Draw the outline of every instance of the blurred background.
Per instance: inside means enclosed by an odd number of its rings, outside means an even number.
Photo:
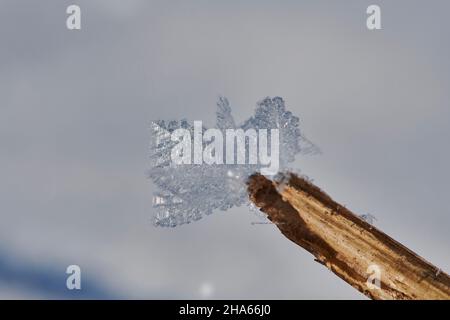
[[[0,298],[46,298],[69,299],[87,298],[274,299],[366,299],[362,295],[314,261],[311,255],[286,239],[273,225],[251,225],[257,218],[244,207],[216,213],[197,222],[172,229],[156,228],[152,225],[152,183],[147,177],[150,120],[187,118],[214,125],[217,96],[224,95],[230,100],[236,120],[241,121],[252,115],[257,101],[267,96],[283,96],[289,110],[300,117],[304,134],[323,150],[323,155],[298,157],[294,165],[339,202],[358,213],[375,215],[378,227],[442,269],[449,272],[450,215],[446,202],[449,196],[450,78],[449,1],[361,1],[201,1],[93,0],[61,1],[1,0],[0,5]],[[382,30],[369,31],[366,27],[366,9],[371,3],[381,6]],[[73,264],[81,266],[82,291],[66,289],[66,267]],[[81,6],[81,30],[70,31],[66,27],[66,7],[73,4]]]

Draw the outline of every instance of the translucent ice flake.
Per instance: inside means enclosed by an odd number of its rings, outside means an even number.
[[[211,164],[204,163],[198,164],[178,164],[173,161],[172,154],[173,148],[180,142],[172,138],[172,134],[178,129],[185,129],[190,135],[189,145],[193,146],[192,158],[195,158],[195,143],[194,139],[195,131],[194,125],[184,120],[179,121],[152,121],[151,126],[152,140],[150,146],[150,156],[151,168],[149,172],[150,177],[159,190],[154,195],[153,204],[155,212],[154,224],[158,226],[172,227],[198,220],[203,216],[210,214],[217,209],[226,210],[234,206],[246,205],[252,207],[248,198],[246,181],[249,176],[256,172],[262,172],[262,164],[235,164],[219,164],[215,163]],[[250,129],[257,130],[266,129],[268,133],[273,129],[277,129],[279,134],[279,171],[284,170],[288,164],[294,160],[296,155],[300,153],[304,154],[319,153],[318,149],[302,135],[299,125],[299,119],[290,112],[286,111],[284,101],[280,97],[266,98],[257,104],[255,115],[237,127],[231,113],[231,108],[226,98],[220,98],[217,104],[217,117],[216,128],[226,136],[227,129],[241,129],[246,132]],[[204,149],[210,141],[202,139],[198,148]],[[245,146],[247,151],[251,140],[245,139]],[[206,128],[202,127],[200,131],[205,132]]]
[[[365,214],[359,215],[360,218],[370,224],[373,225],[376,220],[377,220],[376,217],[369,213],[367,214]]]

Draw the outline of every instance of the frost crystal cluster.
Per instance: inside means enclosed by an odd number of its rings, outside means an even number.
[[[246,182],[247,178],[256,172],[260,172],[262,167],[258,164],[175,164],[172,160],[171,156],[172,148],[178,143],[171,140],[171,133],[175,130],[181,128],[189,130],[193,138],[194,127],[186,120],[179,121],[152,121],[151,126],[152,139],[150,147],[150,154],[151,168],[148,174],[159,190],[154,194],[153,202],[155,213],[154,223],[158,226],[172,227],[198,220],[203,216],[211,214],[215,209],[226,210],[234,206],[247,205],[253,208],[248,198]],[[224,132],[228,129],[241,129],[245,131],[249,129],[278,129],[279,135],[279,166],[280,170],[286,169],[288,163],[292,162],[298,153],[315,153],[319,150],[300,133],[299,118],[286,110],[283,99],[279,97],[266,98],[257,104],[255,115],[238,127],[231,114],[231,108],[226,98],[220,98],[217,104],[217,119],[216,128]],[[208,143],[203,142],[204,146]]]

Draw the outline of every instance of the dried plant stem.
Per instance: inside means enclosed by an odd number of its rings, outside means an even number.
[[[250,178],[248,184],[249,195],[252,202],[261,209],[286,237],[314,255],[316,261],[324,265],[342,279],[367,296],[373,299],[450,299],[450,277],[445,273],[404,246],[334,201],[324,192],[308,181],[291,173],[282,187],[275,182],[271,181],[260,175],[255,175]],[[369,266],[376,266],[381,271],[380,288],[373,287],[368,281],[370,271]]]

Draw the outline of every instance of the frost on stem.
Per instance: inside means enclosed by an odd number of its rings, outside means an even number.
[[[369,213],[365,214],[363,214],[359,215],[360,218],[370,224],[373,225],[376,220],[377,220],[375,216]]]
[[[178,143],[171,140],[171,133],[178,128],[188,129],[191,134],[193,146],[194,126],[185,120],[180,121],[155,121],[151,122],[152,141],[150,147],[150,154],[151,168],[148,175],[159,189],[154,195],[153,203],[155,211],[154,223],[158,226],[172,227],[198,220],[203,216],[210,214],[217,209],[226,210],[234,206],[246,205],[251,206],[248,198],[246,182],[247,178],[254,173],[261,171],[261,164],[174,164],[171,160],[171,149]],[[254,115],[239,126],[235,124],[227,98],[221,97],[217,104],[217,118],[216,127],[225,135],[226,129],[241,129],[245,131],[249,129],[278,129],[279,135],[279,167],[280,171],[284,170],[289,162],[293,162],[297,153],[305,154],[318,153],[319,149],[302,135],[299,125],[299,118],[286,110],[283,99],[279,97],[264,99],[258,103]],[[208,144],[203,140],[203,148]],[[245,143],[248,151],[248,139]],[[206,128],[202,127],[203,133]]]

